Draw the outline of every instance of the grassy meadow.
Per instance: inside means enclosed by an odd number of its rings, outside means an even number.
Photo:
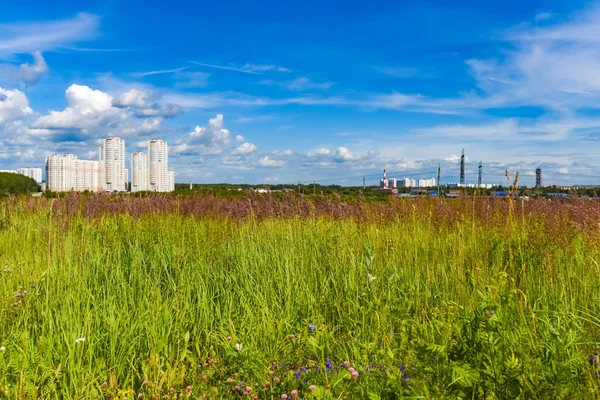
[[[256,195],[232,201],[196,195],[186,199],[156,196],[145,198],[73,195],[55,200],[12,198],[0,203],[0,399],[229,399],[245,397],[264,399],[419,399],[596,399],[600,392],[600,248],[600,204],[591,201],[515,203],[488,199],[441,200],[435,199],[399,200],[374,204],[288,195],[284,198]]]

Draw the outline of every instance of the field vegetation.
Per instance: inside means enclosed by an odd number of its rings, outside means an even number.
[[[588,200],[558,201],[516,201],[476,197],[454,200],[426,198],[370,202],[359,196],[354,200],[287,193],[276,195],[247,194],[231,199],[196,194],[180,197],[166,195],[122,196],[72,194],[56,199],[12,197],[0,203],[0,399],[232,399],[244,397],[266,399],[385,399],[406,398],[439,399],[591,399],[600,394],[600,249],[600,203]]]

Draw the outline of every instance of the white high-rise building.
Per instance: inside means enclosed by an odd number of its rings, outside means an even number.
[[[16,173],[26,176],[33,179],[38,183],[42,183],[42,169],[40,168],[21,168],[16,170]]]
[[[53,191],[59,192],[66,191],[83,191],[87,190],[96,192],[102,190],[99,179],[100,173],[100,167],[98,161],[78,160],[76,156],[72,154],[65,154],[63,155],[54,155],[46,159],[47,183],[47,189]]]
[[[168,158],[168,148],[167,143],[162,140],[153,139],[148,143],[148,158],[149,180],[149,190],[153,191],[162,192],[169,191],[169,181]]]
[[[131,191],[133,192],[144,191],[148,190],[149,183],[148,162],[148,158],[147,154],[141,152],[137,152],[132,155],[132,162],[131,172],[132,170]]]
[[[23,175],[33,179],[37,182],[35,183],[41,184],[42,182],[42,169],[40,168],[18,168],[20,169],[12,170],[0,170],[0,172],[10,173]]]
[[[407,188],[416,187],[416,181],[413,179],[407,178],[403,178],[398,180],[398,187]]]
[[[117,137],[110,137],[103,140],[99,150],[100,156],[100,183],[104,191],[112,192],[115,191],[126,191],[128,182],[127,170],[125,167],[125,141]]]
[[[418,183],[418,187],[422,188],[427,187],[435,187],[436,185],[436,180],[435,178],[432,178],[428,179],[419,179]]]
[[[169,171],[168,174],[168,180],[167,191],[169,192],[173,192],[175,189],[175,175],[174,171]]]

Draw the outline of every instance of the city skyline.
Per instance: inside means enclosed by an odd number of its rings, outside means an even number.
[[[158,139],[152,139],[147,143],[148,153],[134,152],[131,156],[131,170],[126,167],[127,152],[126,141],[116,136],[110,136],[102,140],[98,152],[98,160],[82,160],[72,153],[54,154],[46,158],[45,166],[46,174],[46,188],[51,191],[62,192],[62,191],[121,192],[131,191],[135,192],[142,191],[171,192],[175,190],[175,172],[168,169],[168,146],[165,141]]]
[[[172,5],[152,1],[143,9],[93,0],[85,5],[69,0],[54,5],[38,1],[33,8],[15,0],[6,0],[0,18],[0,170],[39,166],[49,154],[74,154],[80,159],[90,159],[105,136],[119,136],[130,144],[124,167],[131,171],[131,153],[147,151],[146,144],[152,137],[161,137],[172,146],[169,162],[177,173],[176,182],[280,183],[311,182],[346,185],[377,184],[381,170],[418,180],[436,176],[440,164],[442,183],[458,182],[461,148],[466,150],[466,183],[478,182],[478,161],[482,160],[484,181],[505,184],[504,171],[508,168],[512,177],[519,170],[522,184],[535,185],[535,169],[543,168],[545,185],[600,184],[600,165],[596,156],[600,125],[596,71],[600,63],[600,45],[596,33],[600,23],[600,3],[576,0],[567,3],[556,0],[494,4],[460,1],[450,4],[439,0],[389,3],[377,0],[349,10],[342,2],[258,5],[241,2],[204,5],[188,2]],[[197,38],[186,30],[200,21],[204,32],[228,32]],[[165,28],[149,30],[145,21]]]

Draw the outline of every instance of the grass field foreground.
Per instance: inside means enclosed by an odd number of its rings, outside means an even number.
[[[600,390],[600,252],[597,245],[597,206],[574,202],[548,206],[544,201],[513,205],[501,200],[421,201],[392,200],[389,204],[339,204],[294,198],[286,199],[247,199],[251,212],[241,212],[230,203],[194,206],[169,197],[112,200],[107,196],[75,196],[64,199],[12,199],[0,204],[0,399],[260,398],[369,399],[405,398],[536,399],[596,398]],[[139,211],[136,200],[154,204]]]

